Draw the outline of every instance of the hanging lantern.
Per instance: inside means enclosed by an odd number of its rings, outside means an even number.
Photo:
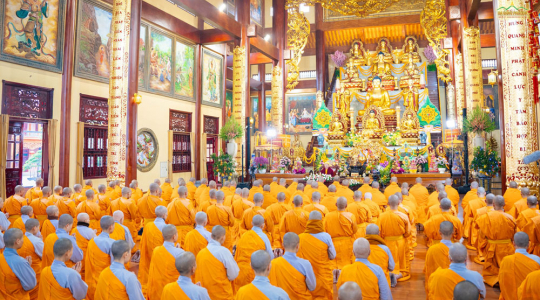
[[[493,88],[493,85],[497,84],[497,80],[498,72],[492,70],[488,75],[488,82]]]

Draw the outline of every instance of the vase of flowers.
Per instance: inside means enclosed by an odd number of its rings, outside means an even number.
[[[289,170],[292,163],[292,161],[287,156],[283,156],[280,160],[280,166],[283,166],[284,170],[284,171]]]
[[[446,172],[448,164],[445,158],[440,158],[442,157],[438,158],[437,159],[437,167],[440,174],[441,172],[441,174]]]
[[[473,110],[471,114],[464,121],[464,130],[465,132],[474,134],[473,144],[474,148],[479,147],[485,148],[485,144],[484,133],[490,133],[495,130],[495,124],[493,121],[494,116],[492,116],[481,107],[477,106]]]
[[[413,160],[417,166],[419,174],[421,172],[428,172],[429,168],[428,162],[426,158],[425,158],[421,155],[416,156]]]
[[[282,174],[284,174],[286,169],[286,166],[282,164],[278,165],[279,172]]]
[[[235,157],[238,150],[238,146],[235,140],[243,136],[243,130],[242,126],[238,123],[236,119],[231,117],[227,120],[225,124],[220,130],[219,137],[223,140],[228,140],[227,147],[227,152],[230,156]]]
[[[254,164],[260,174],[264,174],[266,173],[266,169],[268,165],[269,162],[267,158],[263,157],[255,157],[254,160]]]

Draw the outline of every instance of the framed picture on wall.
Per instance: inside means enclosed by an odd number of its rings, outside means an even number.
[[[219,107],[222,108],[223,88],[223,56],[207,49],[203,49],[202,58],[202,104]]]
[[[499,118],[498,119],[499,113],[498,88],[498,85],[492,86],[488,84],[484,84],[483,87],[484,102],[484,106],[490,110],[489,114],[495,124],[495,129],[498,130],[500,129]]]
[[[226,93],[226,114],[227,118],[230,118],[232,116],[233,106],[233,95],[231,90],[227,90]]]
[[[171,95],[172,89],[173,67],[173,49],[174,45],[173,43],[174,39],[164,32],[152,27],[150,28],[149,49],[149,83],[148,88],[151,92],[167,95]]]
[[[146,62],[148,46],[148,34],[149,28],[146,24],[142,24],[140,29],[139,50],[138,78],[139,84],[139,89],[146,90],[147,84],[147,72],[148,68]]]
[[[250,17],[253,22],[260,26],[262,26],[263,20],[263,0],[250,0]]]
[[[142,172],[147,172],[151,170],[156,164],[159,152],[159,146],[158,141],[155,134],[151,129],[147,128],[140,128],[137,133],[137,169]]]
[[[0,60],[54,72],[61,73],[63,66],[63,58],[65,18],[65,7],[66,1],[60,0],[34,1],[8,0],[0,1],[0,18],[2,38],[0,41]],[[37,22],[33,15],[39,15],[41,19]]]
[[[296,133],[301,134],[311,134],[313,117],[316,111],[316,93],[310,93],[308,94],[294,94],[286,95],[286,121],[289,126],[287,133],[292,134]]]
[[[260,115],[258,111],[259,102],[259,98],[257,97],[251,97],[251,116],[253,119],[254,120],[253,127],[256,130],[260,129],[259,128],[259,121]]]
[[[191,44],[186,43],[180,39],[176,39],[175,52],[174,83],[174,94],[183,99],[191,101],[195,101],[195,78],[196,74],[195,70],[195,46]]]
[[[265,118],[267,126],[272,126],[272,118],[271,114],[272,104],[272,99],[270,96],[266,96],[265,99],[265,106],[264,104],[265,110]]]

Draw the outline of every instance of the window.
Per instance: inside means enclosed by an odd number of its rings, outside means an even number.
[[[191,113],[170,110],[170,130],[174,130],[173,137],[173,146],[172,144],[173,152],[172,163],[173,173],[187,172],[191,172],[192,165],[191,148]]]
[[[83,157],[83,176],[85,179],[100,178],[105,178],[107,170],[108,120],[108,100],[105,98],[101,98],[85,95],[81,95],[80,112],[80,121],[85,123],[84,128]]]

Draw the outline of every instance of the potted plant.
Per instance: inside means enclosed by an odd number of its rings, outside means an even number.
[[[255,157],[254,160],[254,164],[260,174],[264,174],[266,173],[266,169],[269,162],[267,158],[263,157]]]
[[[283,170],[285,171],[289,170],[292,162],[291,161],[287,156],[283,156],[280,160],[280,166],[283,166]]]
[[[418,168],[418,172],[427,172],[428,170],[428,163],[427,159],[422,156],[423,155],[419,155],[413,159]]]
[[[232,156],[220,149],[220,154],[218,155],[214,153],[210,156],[214,162],[214,175],[217,177],[221,176],[222,181],[227,179],[234,174],[234,160]]]
[[[464,131],[467,133],[473,133],[475,136],[473,142],[473,147],[484,147],[485,141],[483,134],[486,133],[490,133],[495,130],[495,125],[491,118],[490,114],[483,109],[478,106],[473,109],[471,114],[464,121]]]
[[[240,125],[234,117],[230,117],[232,118],[228,118],[226,122],[220,131],[219,136],[222,140],[228,141],[227,146],[227,153],[233,157],[237,154],[238,146],[235,140],[242,137],[244,133],[242,125]]]
[[[485,149],[477,146],[474,150],[474,157],[470,165],[471,169],[478,174],[477,177],[487,177],[491,178],[500,172],[500,157],[498,157],[497,152],[490,149]]]
[[[278,165],[278,168],[281,174],[284,174],[286,169],[286,166],[282,164]]]
[[[441,174],[446,172],[448,163],[447,162],[445,158],[437,158],[437,165],[438,169]]]

